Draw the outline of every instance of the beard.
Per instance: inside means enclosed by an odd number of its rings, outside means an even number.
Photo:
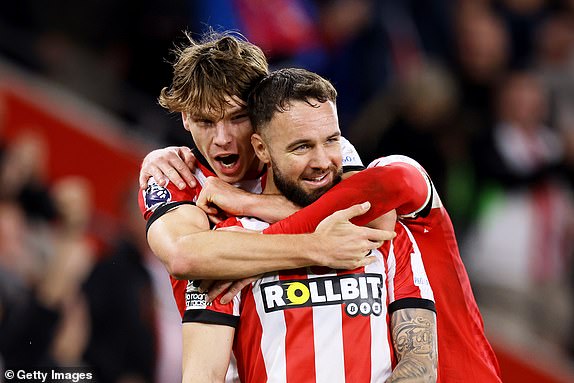
[[[334,171],[333,182],[332,184],[309,192],[305,190],[294,181],[290,180],[281,173],[278,168],[272,165],[274,182],[277,188],[286,198],[300,207],[304,207],[310,205],[318,199],[331,188],[341,181],[342,173],[342,168],[337,169]]]

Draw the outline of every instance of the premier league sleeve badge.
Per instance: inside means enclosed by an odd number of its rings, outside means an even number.
[[[172,197],[170,191],[165,187],[158,185],[153,179],[148,185],[143,194],[146,210],[155,210],[159,206],[166,203],[170,202]]]

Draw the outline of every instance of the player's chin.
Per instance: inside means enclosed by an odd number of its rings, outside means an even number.
[[[333,185],[327,185],[329,186],[324,186],[312,189],[313,190],[307,190],[306,194],[308,202],[311,203],[315,202],[317,200],[329,190]]]

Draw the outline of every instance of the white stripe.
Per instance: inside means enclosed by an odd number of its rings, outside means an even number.
[[[207,177],[200,168],[196,168],[194,171],[194,175],[200,185],[203,187],[205,184]]]
[[[434,297],[432,289],[428,279],[422,258],[422,256],[415,239],[413,235],[410,231],[405,225],[401,223],[410,239],[413,247],[413,251],[411,254],[411,268],[413,273],[413,277],[414,283],[419,288],[420,292],[422,298],[432,300],[434,301]]]
[[[232,301],[233,313],[233,315],[239,317],[240,315],[240,309],[242,297],[242,293],[241,292],[235,296]]]
[[[243,190],[256,194],[261,194],[262,192],[261,177],[251,180],[243,180],[233,184],[235,186]],[[199,167],[194,170],[194,175],[198,182],[201,187],[205,186],[206,181],[209,176],[206,176]]]
[[[241,189],[254,194],[261,194],[262,192],[261,177],[259,177],[259,178],[251,180],[243,180],[238,182],[234,184],[233,185],[240,188]]]
[[[262,231],[269,227],[271,225],[268,223],[260,220],[256,218],[250,217],[242,217],[238,219],[243,228],[250,230],[257,231]]]
[[[263,305],[260,284],[263,282],[269,282],[279,280],[278,275],[263,277],[255,283],[253,289],[253,294],[257,311],[262,327],[261,349],[269,382],[280,383],[286,382],[286,359],[285,352],[286,326],[283,309],[274,312],[266,313]]]
[[[371,339],[371,382],[383,382],[391,375],[391,352],[388,335],[389,330],[387,324],[387,290],[384,283],[385,277],[385,270],[383,256],[380,251],[376,250],[372,252],[380,260],[365,267],[365,272],[381,274],[383,277],[383,284],[381,287],[381,301],[382,310],[380,316],[370,315]],[[388,279],[392,282],[392,277]]]
[[[328,305],[324,306],[313,306],[313,325],[315,357],[316,382],[345,383],[344,355],[342,324],[342,313],[341,305]],[[309,273],[307,278],[311,279],[318,276]],[[335,276],[338,274],[326,274],[319,277]]]
[[[394,241],[391,240],[390,243],[389,251],[387,259],[387,273],[388,289],[389,303],[395,302],[395,289],[394,282],[396,274],[396,257],[394,251]]]
[[[386,320],[387,316],[387,306],[383,304],[383,310],[380,316],[371,315],[371,359],[371,382],[384,382],[390,376],[392,371],[391,360],[391,347],[388,335],[389,331]]]

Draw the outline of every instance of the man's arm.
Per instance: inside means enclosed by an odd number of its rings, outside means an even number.
[[[337,210],[344,209],[352,205],[366,201],[370,202],[372,207],[366,214],[356,217],[351,221],[357,225],[364,225],[395,208],[398,215],[410,214],[424,207],[430,200],[430,187],[424,176],[410,164],[398,163],[363,170],[336,185],[315,202],[287,218],[274,224],[263,232],[268,233],[303,233],[312,232],[318,223],[332,212]]]
[[[209,207],[214,204],[222,210],[232,215],[239,216],[252,216],[269,223],[274,223],[287,217],[297,211],[298,207],[281,195],[267,195],[247,193],[240,189],[230,189],[229,185],[218,179],[214,178],[205,184],[196,204],[213,217],[217,214],[216,210]],[[192,174],[196,160],[191,149],[185,146],[177,147],[173,146],[155,150],[146,155],[142,163],[139,176],[140,189],[146,189],[149,177],[153,177],[159,185],[166,186],[169,180],[181,190],[185,189],[186,184],[193,188],[197,183]],[[343,159],[344,179],[354,172],[348,170],[364,168],[361,159],[353,145],[343,137],[341,137],[341,152]]]
[[[210,231],[207,217],[203,211],[194,205],[184,204],[164,213],[151,224],[148,230],[148,242],[152,250],[164,264],[171,275],[181,279],[237,279],[272,271],[316,265],[342,269],[352,269],[366,265],[373,260],[365,256],[368,252],[381,246],[382,242],[393,237],[394,233],[349,224],[350,219],[369,210],[369,205],[356,205],[325,220],[316,231],[310,234],[294,235],[265,235],[236,232]]]
[[[431,310],[416,308],[406,308],[394,312],[391,317],[391,324],[392,340],[398,363],[394,369],[391,376],[386,382],[419,382],[421,383],[436,382],[438,358],[437,347],[436,314]]]
[[[216,177],[208,177],[196,201],[196,205],[210,215],[215,216],[218,212],[215,206],[233,216],[245,216],[256,217],[265,222],[272,223],[279,221],[299,210],[297,206],[283,196],[278,194],[256,194],[248,192],[227,183]]]
[[[230,360],[235,328],[230,326],[190,322],[182,325],[183,346],[182,355],[183,383],[203,383],[208,382],[213,383],[224,382]]]

